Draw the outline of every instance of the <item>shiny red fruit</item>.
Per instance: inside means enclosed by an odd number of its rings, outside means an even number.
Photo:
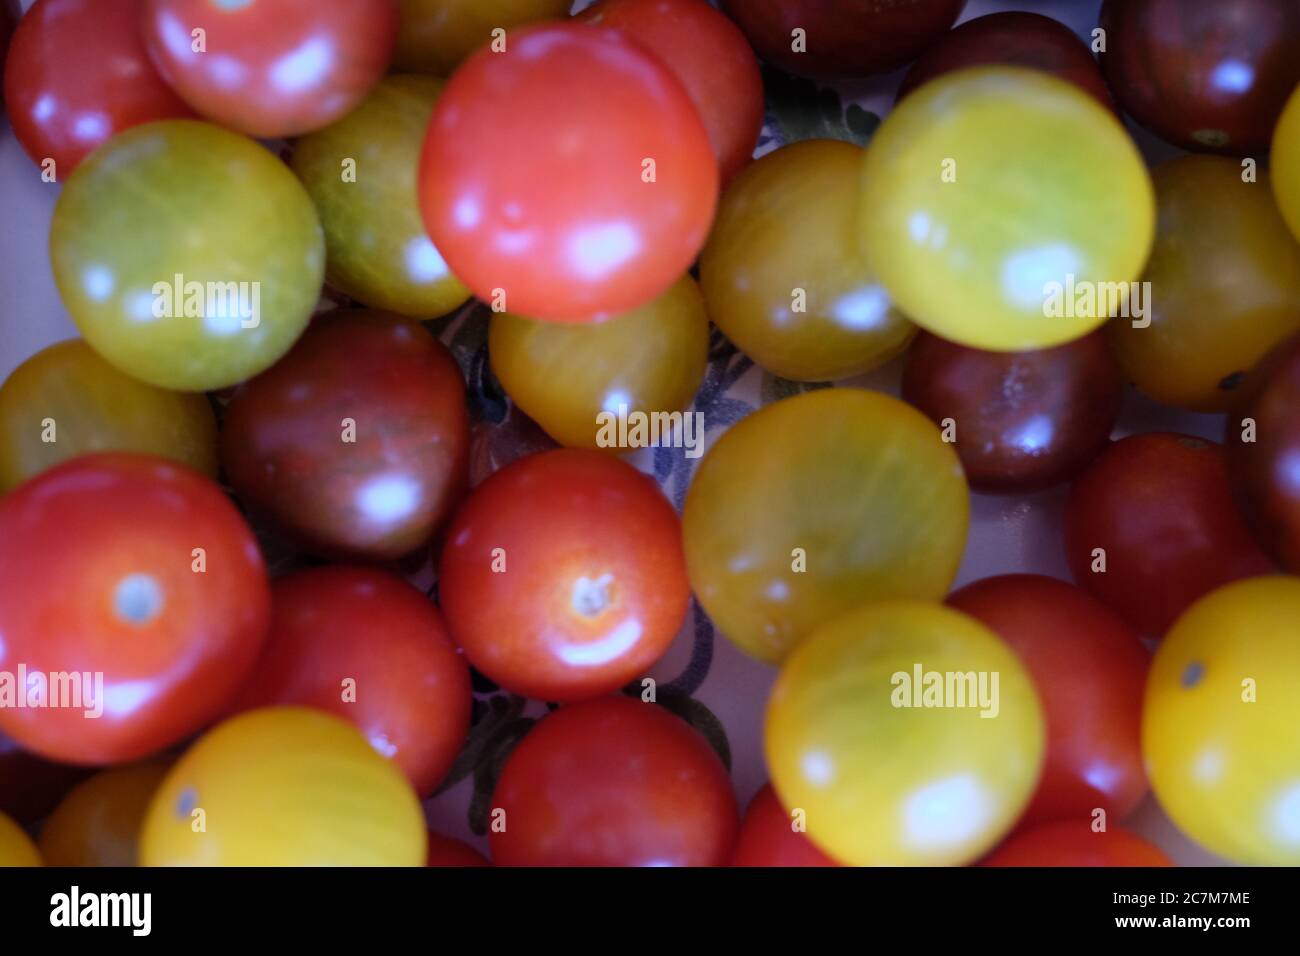
[[[766,783],[754,797],[744,815],[730,864],[734,867],[833,867],[841,865],[820,851],[809,839],[804,831],[794,829],[795,820],[781,805],[771,785]]]
[[[1112,825],[1100,832],[1093,831],[1088,821],[1057,821],[1015,833],[982,861],[981,865],[991,867],[1168,867],[1174,865],[1161,849],[1133,832]]]
[[[426,867],[449,867],[453,868],[470,867],[488,867],[492,865],[490,861],[475,849],[462,841],[430,831],[428,831],[428,850]]]

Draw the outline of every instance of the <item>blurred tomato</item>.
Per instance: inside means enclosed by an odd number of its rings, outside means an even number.
[[[795,820],[781,805],[770,784],[765,784],[753,798],[743,818],[730,865],[736,867],[831,867],[840,865],[819,850],[807,837],[804,831],[795,829]]]
[[[36,846],[25,832],[7,815],[0,813],[0,868],[15,867],[38,867],[43,864]]]
[[[1271,177],[1274,196],[1281,212],[1293,235],[1300,239],[1300,85],[1288,100],[1274,131],[1270,156]]]
[[[7,814],[23,825],[33,824],[45,818],[76,783],[94,772],[87,768],[50,762],[24,750],[12,739],[0,732],[0,813]]]
[[[488,859],[465,842],[436,833],[430,830],[427,835],[428,841],[426,867],[488,867],[492,865]]]
[[[981,862],[981,866],[996,867],[1166,867],[1174,865],[1161,849],[1135,833],[1113,825],[1100,832],[1093,831],[1088,822],[1080,820],[1046,823],[1016,832]]]
[[[3,80],[7,56],[14,28],[18,20],[23,14],[18,0],[0,0],[0,110],[4,110]]]
[[[493,31],[501,29],[511,36],[516,28],[544,20],[563,19],[568,15],[573,0],[400,0],[400,20],[394,69],[448,76],[468,56],[494,38]]]
[[[41,829],[38,847],[47,865],[62,867],[128,867],[138,865],[139,838],[148,806],[169,770],[170,760],[117,767],[102,771],[73,789],[54,811]]]

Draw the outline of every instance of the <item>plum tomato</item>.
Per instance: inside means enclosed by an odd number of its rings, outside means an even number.
[[[463,841],[442,835],[430,830],[427,835],[427,848],[426,867],[456,868],[473,867],[488,867],[492,865],[487,858]]]
[[[704,125],[683,84],[657,58],[617,31],[578,22],[530,27],[511,35],[505,52],[480,51],[456,71],[438,100],[424,149],[420,176],[422,210],[431,238],[459,279],[492,306],[538,319],[578,321],[627,312],[659,296],[688,269],[706,240],[718,194],[718,166]]]
[[[1270,160],[1271,177],[1274,195],[1281,212],[1293,235],[1300,239],[1300,85],[1286,104],[1273,136]]]
[[[707,128],[719,165],[721,180],[725,183],[751,160],[764,120],[764,90],[758,63],[742,31],[705,0],[602,0],[579,15],[587,22],[620,30],[649,50],[667,65],[687,89]]]
[[[1014,574],[983,579],[958,590],[947,599],[948,605],[982,622],[1014,650],[1028,670],[1043,704],[1047,731],[1046,757],[1042,777],[1020,824],[1063,818],[1087,820],[1094,809],[1103,808],[1113,819],[1122,819],[1138,806],[1148,789],[1140,747],[1141,700],[1151,656],[1135,633],[1123,621],[1083,591],[1071,584],[1040,575]]]
[[[1156,653],[1146,691],[1143,715],[1143,752],[1154,793],[1172,821],[1190,837],[1213,852],[1245,865],[1300,865],[1300,736],[1295,732],[1300,716],[1300,641],[1296,641],[1300,611],[1300,579],[1274,575],[1227,584],[1198,601],[1178,620]]]
[[[924,416],[899,400],[857,388],[818,389],[768,405],[729,428],[702,459],[686,495],[682,523],[692,589],[721,632],[750,655],[776,664],[813,629],[863,603],[884,598],[941,599],[952,583],[964,548],[969,520],[969,495],[956,454]]]
[[[1045,823],[1016,832],[980,863],[987,867],[1168,867],[1174,865],[1161,849],[1137,834],[1118,826],[1111,826],[1101,831],[1094,831],[1088,822],[1068,820]]]
[[[56,763],[43,759],[20,748],[16,741],[0,732],[0,813],[7,814],[23,825],[30,825],[46,818],[73,786],[93,773],[91,768]]]
[[[14,132],[29,157],[39,165],[53,159],[55,180],[63,181],[91,151],[122,130],[150,121],[193,116],[192,112],[160,77],[150,60],[138,27],[144,0],[37,0],[15,31],[4,75],[4,99]]]
[[[168,773],[146,812],[140,844],[142,866],[423,866],[426,855],[426,831],[422,808],[408,781],[395,764],[378,754],[350,722],[318,710],[298,707],[271,707],[239,714],[214,727],[189,748]]]
[[[38,867],[44,865],[36,846],[28,835],[6,814],[0,812],[0,868],[17,867]]]
[[[309,196],[286,166],[262,146],[232,132],[193,120],[172,120],[138,126],[121,133],[83,162],[64,187],[55,209],[49,240],[54,276],[64,304],[89,344],[112,364],[137,379],[164,388],[191,391],[218,389],[237,383],[266,368],[287,351],[307,323],[319,298],[325,259],[323,234]]]
[[[738,809],[726,768],[708,742],[685,721],[657,705],[626,697],[607,697],[564,706],[543,718],[508,756],[492,798],[492,809],[504,811],[506,826],[489,834],[492,858],[498,866],[721,866],[728,860],[738,828]]]
[[[1128,437],[1112,444],[1074,483],[1067,499],[1064,521],[1065,556],[1075,581],[1145,636],[1160,638],[1178,615],[1200,596],[1230,581],[1269,572],[1273,566],[1252,539],[1234,505],[1227,480],[1223,447],[1204,439],[1169,433],[1148,433]]]
[[[116,369],[79,339],[54,344],[26,360],[0,386],[0,494],[48,468],[82,454],[99,451],[125,451],[146,453],[175,460],[213,478],[217,476],[217,423],[207,396],[172,392],[141,383]]]
[[[903,99],[887,116],[867,147],[861,210],[863,248],[868,261],[904,313],[929,331],[960,344],[991,350],[1012,351],[1049,347],[1081,337],[1110,317],[1110,290],[1139,278],[1154,238],[1154,194],[1144,160],[1114,113],[1072,83],[1037,70],[992,65],[942,75]]]
[[[290,164],[311,196],[322,221],[327,247],[326,277],[331,286],[366,305],[419,319],[430,319],[449,313],[469,299],[470,292],[454,277],[426,233],[417,199],[417,175],[424,138],[443,81],[428,76],[390,76],[381,81],[360,105],[337,122],[297,140]]]
[[[764,748],[775,791],[783,806],[804,812],[809,838],[824,852],[848,865],[961,865],[977,859],[1011,828],[1032,796],[1044,760],[1044,714],[1030,676],[1012,650],[985,626],[969,616],[928,601],[899,600],[865,605],[818,628],[787,659],[773,688],[765,717]]]
[[[647,414],[680,412],[691,404],[705,376],[709,347],[709,320],[698,284],[688,274],[652,302],[630,312],[595,323],[576,324],[548,322],[499,313],[492,315],[489,331],[489,354],[491,368],[514,403],[559,443],[573,447],[601,448],[601,425],[608,415],[636,412]]]
[[[1123,405],[1124,379],[1101,331],[1095,331],[1064,345],[1022,352],[990,352],[951,343],[925,332],[918,336],[910,349],[902,383],[902,396],[941,426],[953,428],[953,443],[972,489],[984,492],[1030,492],[1073,478],[1105,448]]]
[[[394,69],[448,76],[473,52],[493,39],[493,30],[507,30],[507,38],[515,28],[545,20],[562,19],[568,15],[573,0],[399,0],[400,15]]]
[[[294,136],[325,127],[353,109],[387,70],[396,42],[399,12],[394,0],[162,0],[143,0],[142,33],[155,66],[176,92],[198,113],[224,126],[261,139]]]
[[[701,280],[711,318],[732,342],[762,367],[783,378],[805,381],[826,381],[858,375],[885,363],[903,350],[917,328],[896,309],[859,252],[857,204],[861,189],[862,149],[850,143],[828,140],[808,140],[787,145],[762,157],[740,175],[723,194],[716,224],[700,260]]]
[[[589,450],[561,449],[524,457],[506,466],[478,486],[453,519],[439,565],[439,598],[452,634],[476,669],[509,691],[550,701],[569,701],[608,693],[639,677],[662,656],[681,628],[690,600],[678,516],[651,477],[607,454]]]
[[[130,867],[138,865],[138,843],[147,808],[170,769],[170,761],[153,761],[116,767],[102,771],[75,787],[52,813],[40,832],[38,847],[46,865],[58,867]]]
[[[236,706],[241,710],[280,704],[309,706],[328,711],[356,725],[379,754],[392,759],[407,776],[419,796],[432,793],[457,756],[469,726],[471,693],[468,667],[447,634],[440,612],[425,595],[402,579],[375,569],[334,566],[302,570],[277,579],[272,586],[272,622],[266,647]]]
[[[31,751],[65,763],[106,764],[143,758],[189,736],[219,715],[251,671],[266,635],[271,607],[264,563],[250,528],[214,482],[177,464],[148,455],[108,453],[78,457],[41,474],[0,500],[0,655],[0,671],[28,673],[24,706],[0,706],[0,729]]]
[[[1113,349],[1127,376],[1144,392],[1164,404],[1200,411],[1225,411],[1234,401],[1232,391],[1255,362],[1278,341],[1300,330],[1300,245],[1287,229],[1270,192],[1267,172],[1259,171],[1257,181],[1243,182],[1241,165],[1230,158],[1200,155],[1178,157],[1158,165],[1153,172],[1158,208],[1156,240],[1142,281],[1149,283],[1148,314],[1141,317],[1116,316],[1107,327]]]
[[[744,815],[730,864],[734,867],[835,867],[840,865],[820,851],[807,837],[803,829],[796,829],[796,819],[782,807],[771,785],[766,783],[754,797]]]
[[[283,361],[235,391],[227,410],[220,439],[221,462],[239,498],[315,554],[373,560],[394,560],[428,544],[450,513],[466,482],[469,428],[463,374],[445,347],[417,323],[388,313],[344,310],[321,315]]]

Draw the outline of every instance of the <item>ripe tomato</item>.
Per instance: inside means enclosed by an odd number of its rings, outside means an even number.
[[[475,490],[451,523],[439,568],[439,597],[452,633],[473,666],[503,687],[524,695],[557,702],[606,694],[641,676],[661,657],[681,627],[690,598],[677,515],[651,478],[605,453],[564,449],[523,457],[495,473]]]
[[[117,763],[149,755],[194,733],[221,712],[251,670],[265,636],[269,617],[269,589],[263,562],[250,528],[216,484],[185,468],[152,456],[112,453],[75,458],[26,483],[0,501],[0,671],[44,676],[50,690],[41,699],[62,706],[18,707],[0,707],[0,728],[28,749],[56,760],[89,764]]]
[[[980,621],[1002,638],[1026,665],[1044,707],[1047,730],[1046,759],[1036,793],[1021,820],[1022,824],[1062,818],[1086,819],[1094,808],[1104,808],[1113,819],[1122,819],[1138,806],[1148,789],[1140,749],[1141,698],[1151,658],[1135,632],[1078,587],[1040,575],[1017,574],[989,578],[970,584],[951,595],[946,603]]]
[[[275,580],[272,589],[272,623],[266,648],[237,705],[239,710],[279,704],[296,704],[326,710],[356,725],[376,751],[395,762],[421,796],[432,792],[451,766],[464,741],[469,723],[471,699],[469,670],[449,638],[438,610],[421,592],[403,580],[378,570],[336,566],[303,570]]]
[[[421,172],[421,207],[432,239],[458,277],[481,298],[517,314],[542,319],[578,321],[630,311],[660,295],[687,270],[704,244],[716,204],[719,172],[705,128],[683,85],[657,59],[617,31],[576,23],[536,26],[511,34],[505,52],[481,51],[457,70],[438,101],[424,149]]]
[[[42,861],[36,846],[22,829],[7,815],[0,813],[0,867],[42,867]]]
[[[155,65],[172,87],[201,115],[259,139],[292,136],[318,129],[340,118],[355,106],[386,71],[396,42],[398,10],[393,0],[167,0],[144,0],[143,35]]]
[[[138,865],[139,838],[149,804],[169,771],[171,761],[155,761],[117,767],[102,771],[74,788],[53,812],[41,830],[38,846],[46,865],[62,867],[129,867]]]
[[[1137,280],[1151,248],[1155,216],[1151,182],[1142,157],[1115,115],[1072,83],[1033,69],[997,66],[972,68],[944,75],[904,98],[883,122],[867,149],[861,209],[864,253],[903,312],[923,327],[953,342],[989,350],[1014,351],[1048,347],[1077,339],[1109,318],[1104,285]]]
[[[397,559],[427,544],[449,514],[466,481],[469,430],[463,375],[445,347],[418,324],[387,313],[344,310],[320,316],[285,359],[235,392],[225,416],[220,444],[222,464],[238,496],[316,554],[369,559]]]
[[[768,405],[731,427],[701,460],[685,499],[683,528],[689,574],[695,594],[723,634],[749,654],[775,664],[813,629],[867,601],[898,597],[938,599],[946,593],[956,573],[965,542],[969,516],[969,496],[956,454],[927,419],[904,402],[862,389],[838,388],[812,391]]]
[[[1294,236],[1300,237],[1300,86],[1289,99],[1273,133],[1270,167],[1274,196],[1285,220]]]
[[[393,67],[397,70],[430,73],[446,77],[471,53],[490,42],[496,29],[512,31],[518,27],[544,20],[563,19],[568,15],[573,0],[400,0],[400,23]]]
[[[408,781],[394,764],[377,754],[356,728],[338,717],[309,708],[273,707],[239,714],[209,731],[185,753],[167,775],[146,813],[140,844],[142,866],[422,866],[426,855],[426,831],[421,806]]]
[[[493,864],[479,852],[462,841],[439,834],[430,830],[427,835],[427,850],[426,867],[488,867]]]
[[[1114,825],[1103,831],[1095,832],[1087,821],[1064,820],[1043,824],[1016,832],[980,863],[987,867],[1166,867],[1174,865],[1160,848],[1134,833]]]
[[[1209,850],[1241,863],[1259,865],[1300,865],[1300,736],[1296,732],[1300,706],[1300,642],[1296,637],[1300,616],[1300,579],[1275,575],[1230,583],[1198,601],[1178,620],[1156,653],[1146,692],[1143,715],[1143,751],[1153,790],[1163,808],[1182,830]]]
[[[653,704],[625,697],[608,697],[565,706],[545,717],[521,742],[507,760],[492,799],[492,810],[504,812],[504,828],[489,832],[492,857],[499,866],[717,866],[727,862],[738,827],[738,810],[726,769],[710,744],[683,720]]]
[[[795,822],[781,805],[770,784],[765,784],[753,798],[743,818],[730,865],[736,867],[833,867],[841,865],[820,851],[807,837],[803,831],[794,829]]]
[[[779,675],[767,707],[764,746],[772,783],[783,806],[805,812],[809,838],[823,851],[848,865],[960,865],[977,859],[1011,828],[1031,797],[1043,763],[1045,733],[1043,712],[1030,677],[1012,650],[975,619],[940,605],[908,600],[869,604],[821,626],[789,656]],[[932,695],[934,674],[944,694]]]

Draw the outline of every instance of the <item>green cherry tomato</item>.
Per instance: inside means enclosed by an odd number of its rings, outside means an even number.
[[[55,210],[50,238],[53,271],[63,302],[89,344],[116,367],[138,379],[160,387],[188,391],[214,390],[243,381],[274,363],[300,335],[318,300],[326,257],[322,230],[307,193],[280,159],[252,140],[212,125],[190,120],[171,120],[134,127],[111,140],[84,161],[66,183]]]

